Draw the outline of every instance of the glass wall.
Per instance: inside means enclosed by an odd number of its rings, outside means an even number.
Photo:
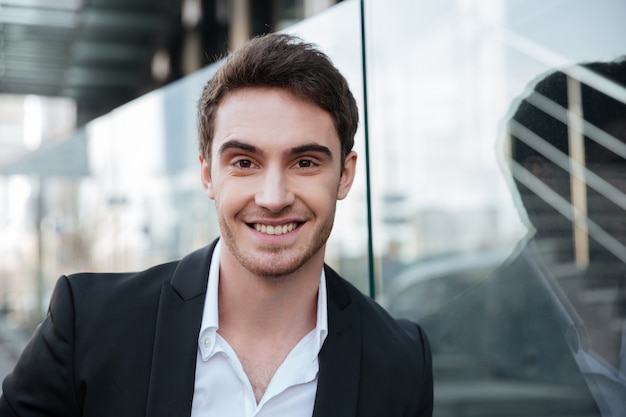
[[[350,196],[338,204],[337,220],[328,247],[327,262],[366,293],[370,293],[394,315],[415,320],[426,328],[434,351],[436,416],[625,415],[626,342],[622,343],[626,307],[623,280],[626,275],[624,172],[626,129],[623,104],[626,99],[624,67],[574,66],[581,62],[608,61],[624,55],[626,3],[620,0],[536,0],[368,0],[364,2],[365,48],[361,43],[361,2],[349,0],[286,30],[319,45],[345,74],[359,103],[362,117],[355,148],[359,156],[359,172]],[[196,104],[202,87],[216,69],[209,67],[162,89],[151,93],[93,121],[70,138],[74,154],[65,147],[42,150],[37,161],[14,167],[0,184],[6,203],[2,213],[12,213],[10,261],[3,262],[2,300],[4,313],[15,326],[27,326],[39,319],[57,275],[83,270],[109,271],[139,269],[183,255],[219,236],[212,203],[203,193],[200,180],[195,127]],[[539,82],[558,67],[564,71]]]
[[[434,353],[436,416],[551,416],[626,415],[625,232],[626,64],[575,66],[583,62],[613,60],[624,55],[626,3],[618,1],[453,1],[371,0],[365,2],[369,100],[373,235],[378,299],[395,315],[419,321],[428,332]]]

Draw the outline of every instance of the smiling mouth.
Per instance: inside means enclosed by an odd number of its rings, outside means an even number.
[[[294,222],[283,225],[267,225],[259,223],[250,224],[254,229],[261,233],[269,235],[280,235],[288,233],[292,231],[298,227],[300,223]]]

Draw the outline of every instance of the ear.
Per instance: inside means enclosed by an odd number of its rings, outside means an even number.
[[[345,158],[338,189],[337,200],[343,200],[347,196],[350,190],[354,180],[356,172],[356,168],[357,156],[356,152],[352,151]]]
[[[199,156],[200,165],[201,169],[201,179],[203,187],[208,198],[214,200],[214,192],[212,178],[211,180],[210,166],[203,156]]]

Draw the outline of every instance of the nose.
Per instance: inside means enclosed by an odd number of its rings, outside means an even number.
[[[272,212],[276,213],[293,204],[295,198],[294,194],[290,189],[287,176],[281,169],[277,168],[267,169],[261,179],[260,188],[255,196],[255,201],[258,206],[263,207]]]

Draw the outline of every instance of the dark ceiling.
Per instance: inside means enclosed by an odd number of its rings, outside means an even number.
[[[185,12],[182,11],[183,0],[0,0],[0,93],[25,95],[30,94],[73,98],[77,105],[77,122],[79,126],[145,93],[177,79],[219,58],[227,50],[229,29],[233,4],[232,0],[185,0]],[[267,32],[280,21],[292,21],[302,19],[302,0],[248,0],[249,30],[251,35]],[[155,80],[152,75],[152,62],[156,51],[164,51],[168,66],[165,77]],[[189,68],[188,61],[197,63],[194,68]],[[191,53],[188,47],[189,43],[195,45]]]
[[[103,113],[155,87],[151,74],[151,64],[154,53],[180,25],[180,0],[0,0],[0,93],[19,94],[32,94],[70,97],[76,100],[78,107],[86,114],[85,118]]]

